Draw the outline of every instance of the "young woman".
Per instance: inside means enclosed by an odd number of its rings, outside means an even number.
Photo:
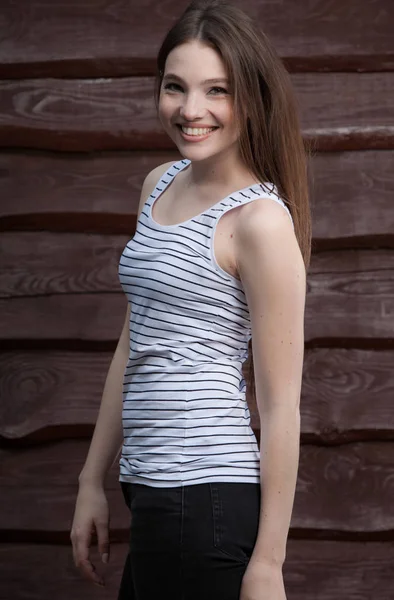
[[[92,531],[96,530],[103,561],[108,562],[108,510],[103,481],[121,446],[120,479],[125,500],[131,511],[130,549],[125,565],[118,600],[284,600],[283,565],[297,477],[300,428],[300,397],[304,344],[304,310],[311,232],[307,177],[307,154],[301,137],[297,106],[288,74],[266,37],[239,8],[220,0],[193,2],[168,34],[159,50],[156,99],[161,125],[178,147],[182,159],[158,166],[144,179],[135,235],[126,246],[119,261],[119,278],[129,302],[122,333],[107,377],[97,423],[86,462],[79,478],[80,485],[71,535],[75,563],[92,582],[103,583],[88,557]],[[254,392],[260,419],[260,448],[251,426],[243,370],[249,355],[251,376],[250,393]]]

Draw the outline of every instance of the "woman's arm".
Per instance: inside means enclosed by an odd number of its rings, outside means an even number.
[[[123,442],[122,416],[123,384],[124,374],[129,354],[130,341],[129,336],[130,303],[128,305],[123,327],[118,344],[109,368],[105,383],[99,412],[89,450],[84,466],[79,476],[79,484],[91,483],[103,486],[106,475],[119,453]]]
[[[99,585],[104,585],[103,578],[98,574],[94,565],[90,559],[90,549],[93,531],[97,534],[98,549],[103,562],[108,562],[110,549],[109,536],[109,508],[104,489],[105,478],[121,449],[123,441],[122,415],[123,397],[123,384],[125,371],[130,349],[129,319],[131,307],[128,303],[124,324],[106,379],[99,412],[89,450],[84,466],[79,476],[79,485],[70,537],[72,542],[74,562],[84,576],[91,581]],[[156,183],[171,163],[167,163],[158,167],[150,172],[143,183],[137,216],[139,216],[147,198],[152,192]]]
[[[306,273],[302,257],[289,216],[282,206],[272,201],[262,199],[245,206],[248,210],[241,211],[236,234],[236,261],[247,299],[251,318],[253,354],[257,402],[261,428],[260,450],[261,486],[261,506],[258,536],[253,553],[253,559],[263,563],[281,566],[285,559],[287,538],[291,519],[298,470],[300,427],[300,399],[304,350],[304,316],[306,289]]]

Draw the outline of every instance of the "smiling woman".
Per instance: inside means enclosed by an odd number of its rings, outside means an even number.
[[[309,263],[311,234],[307,182],[307,158],[301,135],[295,99],[288,74],[268,39],[242,10],[223,0],[199,0],[192,3],[168,33],[158,53],[155,99],[161,125],[180,150],[181,160],[161,165],[147,175],[142,190],[135,235],[125,246],[119,262],[119,279],[130,305],[106,386],[113,391],[122,372],[123,394],[105,393],[89,453],[82,473],[72,532],[75,562],[93,580],[98,581],[87,553],[92,526],[98,530],[102,554],[107,552],[107,509],[102,483],[122,434],[119,480],[131,514],[130,539],[118,600],[149,600],[160,597],[176,600],[285,600],[282,570],[296,482],[300,425],[299,408],[304,341],[303,332],[306,269]],[[252,345],[255,362],[250,362],[261,424],[260,449],[252,427],[243,369]]]
[[[177,145],[185,141],[179,149],[181,153],[191,159],[199,157],[202,153],[205,159],[210,155],[217,155],[224,150],[228,153],[237,144],[238,134],[237,125],[234,119],[232,97],[227,88],[218,86],[218,84],[229,86],[225,67],[218,53],[205,43],[198,40],[192,40],[174,48],[167,57],[158,107],[159,117],[164,129]],[[187,143],[206,142],[189,148]],[[189,151],[194,152],[190,156]]]

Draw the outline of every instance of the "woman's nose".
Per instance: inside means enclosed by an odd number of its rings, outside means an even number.
[[[203,109],[202,103],[200,99],[199,100],[195,94],[184,94],[183,101],[181,105],[180,112],[181,116],[186,120],[190,121],[202,115]]]

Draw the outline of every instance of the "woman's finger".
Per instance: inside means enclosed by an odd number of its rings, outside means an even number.
[[[96,527],[98,542],[98,549],[102,559],[102,563],[108,563],[109,559],[109,552],[110,548],[109,541],[109,524],[105,522],[97,522]]]
[[[102,578],[98,576],[98,575],[94,566],[89,559],[83,559],[79,561],[79,568],[81,572],[85,578],[100,586],[104,586],[104,582]]]
[[[75,556],[76,560],[75,563],[77,567],[81,572],[85,578],[99,585],[104,585],[103,580],[97,575],[96,570],[89,557],[89,552],[92,534],[92,529],[87,529],[86,531],[82,531],[76,527],[75,536]]]

